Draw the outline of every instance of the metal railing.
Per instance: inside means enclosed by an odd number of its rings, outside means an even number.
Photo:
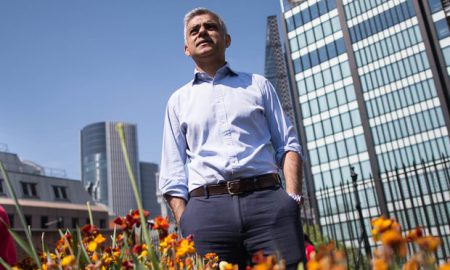
[[[324,242],[333,239],[338,247],[343,248],[353,269],[370,269],[367,260],[371,254],[371,248],[376,246],[370,234],[371,230],[370,225],[371,219],[381,215],[378,195],[386,198],[387,217],[396,219],[400,224],[405,232],[421,226],[426,234],[439,237],[442,243],[436,254],[439,261],[448,260],[450,255],[450,158],[443,156],[430,162],[422,161],[411,166],[404,166],[386,174],[380,176],[383,194],[376,194],[373,176],[366,180],[358,179],[354,171],[351,176],[352,180],[343,182],[330,188],[324,188],[315,191],[318,199],[317,203],[319,212],[307,207],[302,208],[302,218],[304,216],[305,232],[318,242]],[[318,217],[312,216],[313,212],[320,213]],[[414,252],[413,247],[409,245],[410,253]],[[307,205],[313,205],[310,201]]]

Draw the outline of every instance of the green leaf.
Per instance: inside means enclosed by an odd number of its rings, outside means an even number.
[[[9,266],[9,264],[0,257],[0,264],[7,270],[12,270],[11,266]]]
[[[112,248],[115,248],[117,246],[116,239],[116,233],[117,227],[118,226],[114,225],[113,235],[111,236],[112,240]]]
[[[8,230],[11,235],[17,244],[31,257],[33,257],[33,253],[29,244],[20,237],[19,234],[18,234],[9,228],[8,229]]]
[[[42,232],[41,237],[41,247],[42,251],[46,251],[46,249],[44,243],[45,232]],[[48,253],[47,254],[48,256]]]
[[[82,238],[80,229],[78,227],[77,230],[77,234],[79,241],[80,247],[82,251],[82,253],[84,256],[84,257],[88,263],[89,264],[91,264],[92,263],[86,250],[82,242]]]

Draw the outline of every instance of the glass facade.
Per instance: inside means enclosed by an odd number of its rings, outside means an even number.
[[[82,182],[85,187],[92,197],[94,201],[108,205],[108,184],[106,148],[107,144],[106,139],[106,132],[105,123],[97,123],[85,127],[81,132],[81,144],[82,166]]]
[[[444,57],[445,62],[447,69],[447,73],[450,74],[450,16],[449,11],[445,12],[444,9],[442,0],[429,0],[427,1],[423,1],[428,3],[430,11],[432,14],[432,18],[439,42],[439,47],[441,50]],[[449,7],[446,9],[449,10]]]
[[[374,176],[381,186],[388,185],[384,179],[389,178],[397,168],[412,168],[419,162],[429,163],[443,155],[450,156],[450,144],[446,122],[447,113],[441,105],[446,102],[439,93],[436,76],[431,67],[432,60],[423,40],[430,38],[419,25],[422,17],[418,17],[413,0],[344,0],[338,4],[335,0],[307,0],[284,11],[284,16],[293,75],[296,83],[300,112],[297,116],[305,135],[302,141],[308,153],[309,160],[306,181],[314,186],[314,193],[317,200],[317,214],[326,234],[335,236],[340,240],[354,241],[360,235],[350,235],[349,228],[357,227],[355,215],[346,212],[353,203],[353,193],[350,189],[351,178],[350,166],[358,175],[359,194],[367,225],[371,217],[381,214],[380,197],[388,209],[394,207],[395,198],[383,195],[371,180]],[[428,0],[442,53],[450,72],[450,34],[448,20],[438,0]],[[335,217],[340,214],[348,215],[346,223],[338,222]]]
[[[89,125],[82,129],[81,136],[82,184],[94,200],[107,206],[109,211],[110,215],[126,215],[130,209],[136,209],[136,204],[133,193],[122,152],[119,136],[115,129],[116,122],[102,122]],[[137,138],[137,130],[136,125],[130,124],[124,124],[124,130],[129,159],[138,185],[140,186],[140,177]]]

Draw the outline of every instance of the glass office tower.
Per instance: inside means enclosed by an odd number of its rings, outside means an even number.
[[[357,192],[364,203],[363,214],[367,227],[371,218],[398,208],[397,199],[383,191],[390,183],[389,179],[400,170],[407,171],[419,163],[432,163],[443,155],[448,156],[450,152],[449,129],[449,92],[448,60],[449,56],[448,21],[441,22],[445,13],[442,6],[431,8],[437,0],[309,0],[281,2],[289,52],[289,64],[297,105],[300,112],[297,117],[303,144],[309,158],[305,171],[306,181],[314,190],[316,214],[325,234],[332,235],[342,241],[357,242],[358,235],[353,235],[348,231],[358,227],[357,215],[343,211],[352,203],[353,195],[351,173],[352,166],[358,175]],[[449,200],[448,195],[442,206]]]
[[[129,211],[137,208],[122,152],[119,136],[115,128],[116,122],[101,122],[88,125],[81,130],[81,152],[82,182],[87,191],[89,192],[95,202],[101,203],[107,206],[109,211],[109,216],[126,215]],[[140,178],[137,135],[137,127],[133,124],[124,124],[124,130],[128,151],[128,155],[137,184],[140,186]]]

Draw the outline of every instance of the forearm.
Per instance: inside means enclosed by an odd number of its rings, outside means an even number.
[[[165,194],[164,197],[169,205],[171,209],[175,219],[176,223],[179,225],[180,218],[185,209],[186,205],[186,201],[182,198],[178,197],[176,197]]]
[[[286,188],[286,192],[292,194],[302,194],[303,169],[303,165],[302,160],[298,153],[290,151],[288,151],[284,156],[282,164],[283,173],[285,178]]]

